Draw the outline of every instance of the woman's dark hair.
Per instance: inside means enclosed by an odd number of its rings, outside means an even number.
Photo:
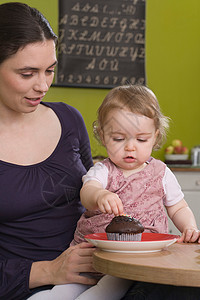
[[[47,40],[54,40],[56,46],[57,42],[57,37],[46,18],[36,9],[28,6],[27,4],[16,2],[0,4],[0,64],[5,60],[16,53],[20,48],[24,48],[28,44],[42,41]]]

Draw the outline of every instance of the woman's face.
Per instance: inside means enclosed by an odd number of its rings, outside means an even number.
[[[23,48],[18,50],[18,52],[0,64],[0,111],[10,110],[20,113],[26,113],[34,111],[45,95],[49,88],[53,80],[55,67],[57,62],[56,57],[55,44],[53,40],[44,40],[46,41],[29,44]]]

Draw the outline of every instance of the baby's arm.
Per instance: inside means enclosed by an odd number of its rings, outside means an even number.
[[[171,219],[175,225],[182,233],[182,235],[178,241],[179,242],[194,242],[198,241],[200,244],[200,232],[197,228],[195,218],[191,210],[188,206],[188,205],[184,199],[182,199],[182,200],[175,204],[176,205],[168,206],[166,207],[167,211],[168,214]]]
[[[121,201],[117,194],[111,192],[103,188],[102,184],[99,182],[95,180],[90,180],[85,183],[81,189],[80,193],[81,201],[84,207],[88,209],[89,210],[94,210],[99,209],[101,212],[106,213],[118,215],[123,214],[123,206]]]

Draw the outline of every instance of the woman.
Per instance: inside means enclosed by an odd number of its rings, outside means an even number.
[[[78,220],[84,209],[80,204],[79,193],[81,186],[81,178],[92,165],[92,161],[88,136],[83,120],[79,112],[72,107],[63,103],[47,103],[41,102],[52,82],[56,63],[56,47],[57,39],[48,22],[39,11],[21,3],[7,3],[0,5],[0,147],[0,266],[1,270],[0,289],[0,299],[26,299],[41,289],[51,289],[53,285],[61,287],[67,283],[82,283],[84,287],[95,283],[94,279],[79,275],[83,272],[93,272],[92,263],[92,254],[94,250],[87,242],[73,247],[69,247]]]

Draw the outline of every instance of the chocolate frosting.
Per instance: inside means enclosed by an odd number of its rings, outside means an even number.
[[[133,234],[142,233],[144,230],[144,228],[140,222],[136,219],[132,217],[126,216],[115,216],[111,221],[109,225],[106,227],[105,231],[108,233],[122,233],[120,234],[127,233],[135,233]]]

